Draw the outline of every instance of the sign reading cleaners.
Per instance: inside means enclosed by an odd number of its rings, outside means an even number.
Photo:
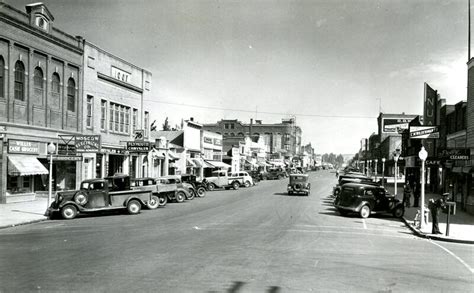
[[[9,139],[8,142],[8,153],[15,154],[39,154],[39,143],[37,142],[26,141]]]
[[[75,137],[75,144],[76,152],[79,153],[79,152],[86,153],[93,153],[100,152],[101,146],[100,135],[78,135],[76,136]]]

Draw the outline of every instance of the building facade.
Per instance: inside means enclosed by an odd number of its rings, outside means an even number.
[[[6,203],[16,201],[31,200],[36,193],[47,192],[48,186],[48,175],[47,144],[51,142],[55,143],[57,153],[61,153],[66,144],[59,138],[63,135],[81,134],[83,109],[80,97],[83,91],[82,68],[83,44],[81,39],[72,36],[56,28],[53,16],[46,6],[41,3],[26,5],[26,12],[20,11],[4,3],[0,3],[0,92],[0,203]],[[53,165],[53,188],[58,189],[75,188],[80,180],[80,162],[54,160]]]

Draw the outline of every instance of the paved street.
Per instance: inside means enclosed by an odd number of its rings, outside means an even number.
[[[208,192],[205,198],[200,198],[180,204],[173,203],[153,211],[145,210],[139,215],[133,216],[117,213],[100,216],[81,217],[70,221],[56,220],[0,230],[0,292],[50,291],[113,292],[149,291],[164,292],[374,292],[410,292],[432,291],[466,292],[474,290],[474,245],[435,242],[413,236],[401,221],[385,216],[374,216],[365,220],[355,216],[341,217],[333,209],[328,197],[336,180],[334,174],[327,171],[311,172],[312,192],[310,196],[287,196],[285,192],[287,180],[265,181],[249,189]]]

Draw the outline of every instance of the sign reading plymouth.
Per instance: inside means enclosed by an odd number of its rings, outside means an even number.
[[[438,157],[445,160],[470,160],[470,149],[443,149],[438,152]]]
[[[411,126],[409,129],[410,135],[410,139],[422,139],[435,138],[439,138],[439,130],[438,126]]]
[[[127,151],[135,153],[148,153],[150,150],[150,142],[138,141],[131,141],[127,142]]]
[[[79,152],[86,153],[93,153],[100,152],[101,146],[100,135],[76,135],[75,138],[75,144],[76,152],[79,153]]]

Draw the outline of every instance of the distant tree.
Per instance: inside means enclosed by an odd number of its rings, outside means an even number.
[[[163,127],[162,130],[165,131],[170,131],[171,129],[171,128],[168,121],[168,117],[167,116],[162,126]]]

